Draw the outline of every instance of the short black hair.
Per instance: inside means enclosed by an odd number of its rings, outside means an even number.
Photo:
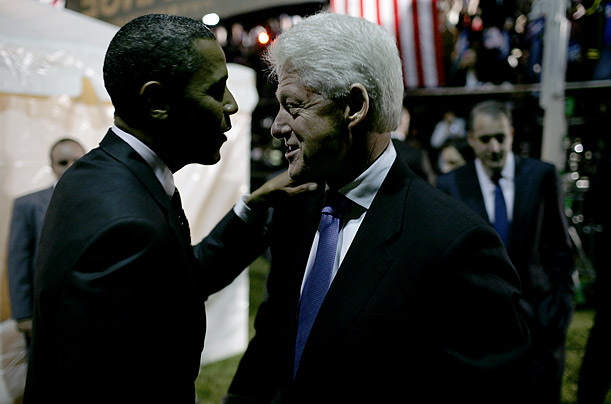
[[[213,33],[200,21],[186,17],[161,14],[149,14],[134,19],[122,27],[113,38],[106,53],[103,70],[105,86],[115,107],[115,113],[127,122],[132,124],[138,120],[137,99],[141,86],[150,81],[159,81],[171,90],[182,90],[194,72],[198,70],[205,62],[193,46],[195,39],[216,39]]]
[[[506,116],[509,120],[510,123],[512,123],[512,115],[511,110],[507,104],[499,101],[493,100],[487,100],[479,103],[475,105],[471,111],[469,119],[469,130],[473,130],[474,117],[478,114],[485,114],[494,117],[498,117],[502,115]]]

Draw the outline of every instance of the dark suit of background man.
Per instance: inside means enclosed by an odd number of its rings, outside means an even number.
[[[272,127],[272,135],[286,143],[291,178],[325,183],[328,193],[309,194],[275,208],[269,230],[271,241],[271,270],[267,284],[268,298],[259,308],[255,323],[256,333],[241,361],[224,402],[229,403],[372,403],[400,402],[421,403],[525,403],[521,395],[527,384],[521,358],[528,346],[528,332],[517,311],[519,279],[495,233],[479,216],[419,178],[397,156],[389,133],[397,127],[402,106],[403,90],[402,68],[395,41],[378,25],[360,18],[324,13],[307,18],[279,36],[266,55],[278,80],[277,98],[281,106]],[[331,208],[335,214],[345,205],[338,231],[327,231]],[[324,254],[329,261],[320,266]],[[323,242],[337,237],[337,242]]]
[[[510,258],[521,278],[523,294],[522,305],[526,309],[528,323],[532,336],[532,364],[535,375],[538,393],[537,403],[559,403],[565,356],[565,337],[572,313],[572,298],[573,288],[572,275],[574,264],[562,202],[558,176],[554,166],[534,159],[519,158],[512,153],[513,130],[510,111],[501,102],[487,101],[475,106],[471,114],[471,129],[468,135],[468,140],[476,155],[476,161],[438,178],[438,187],[445,192],[463,202],[493,225],[498,225],[495,198],[496,186],[500,183],[500,189],[507,217],[506,247]]]
[[[14,202],[10,228],[8,250],[8,268],[9,290],[12,318],[17,321],[18,330],[23,333],[28,347],[31,340],[33,309],[34,270],[36,253],[45,214],[55,186],[49,188],[19,197]],[[50,159],[52,171],[57,181],[74,162],[85,154],[84,149],[76,140],[65,138],[54,143],[50,150]]]
[[[604,404],[611,384],[611,273],[609,248],[611,244],[611,196],[609,192],[609,178],[611,178],[611,151],[606,147],[597,166],[597,172],[592,178],[590,191],[586,195],[586,210],[590,215],[592,223],[600,227],[600,231],[594,234],[593,262],[596,270],[594,302],[596,312],[594,322],[589,335],[580,371],[578,384],[577,399],[578,404]]]
[[[229,116],[237,111],[235,100],[226,87],[227,71],[223,51],[211,32],[199,20],[163,15],[149,15],[135,19],[121,28],[110,43],[104,63],[104,81],[115,107],[115,123],[99,145],[71,167],[58,183],[50,203],[41,236],[36,268],[33,340],[25,394],[25,403],[61,402],[66,403],[193,403],[195,399],[194,382],[198,374],[206,327],[204,303],[208,295],[228,285],[250,261],[265,249],[261,242],[264,225],[249,222],[253,217],[248,210],[266,202],[259,191],[235,207],[202,242],[192,247],[188,227],[173,180],[173,173],[189,163],[214,164],[220,159],[220,149],[231,126]]]

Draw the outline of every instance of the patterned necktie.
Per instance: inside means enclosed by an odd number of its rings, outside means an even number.
[[[294,364],[294,378],[297,372],[302,354],[312,326],[330,285],[331,277],[336,255],[336,251],[341,219],[341,215],[346,203],[346,198],[334,191],[328,191],[326,197],[320,220],[318,246],[313,266],[305,282],[300,302]]]
[[[495,217],[493,226],[499,235],[503,242],[506,247],[507,243],[509,228],[509,224],[506,205],[501,186],[500,185],[500,178],[492,178],[495,185]]]
[[[182,207],[181,198],[179,192],[176,187],[171,200],[174,208],[178,216],[177,215],[182,235],[190,242],[190,230],[188,221]]]

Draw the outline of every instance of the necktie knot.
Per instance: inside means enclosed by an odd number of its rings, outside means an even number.
[[[492,182],[497,186],[499,186],[499,182],[502,177],[501,173],[499,170],[498,172],[494,172],[491,177]]]
[[[330,215],[336,218],[341,216],[347,204],[347,198],[343,195],[336,191],[330,190],[326,192],[324,204],[322,211],[323,214]]]

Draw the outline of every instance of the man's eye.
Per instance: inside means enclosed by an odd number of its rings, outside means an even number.
[[[224,82],[220,82],[216,84],[209,88],[209,95],[218,100],[222,101],[224,97],[226,87]]]
[[[68,161],[66,160],[62,160],[58,162],[59,167],[60,166],[64,166],[68,165]]]
[[[285,105],[285,109],[291,114],[293,115],[297,114],[300,108],[300,105],[295,103],[290,103]]]

